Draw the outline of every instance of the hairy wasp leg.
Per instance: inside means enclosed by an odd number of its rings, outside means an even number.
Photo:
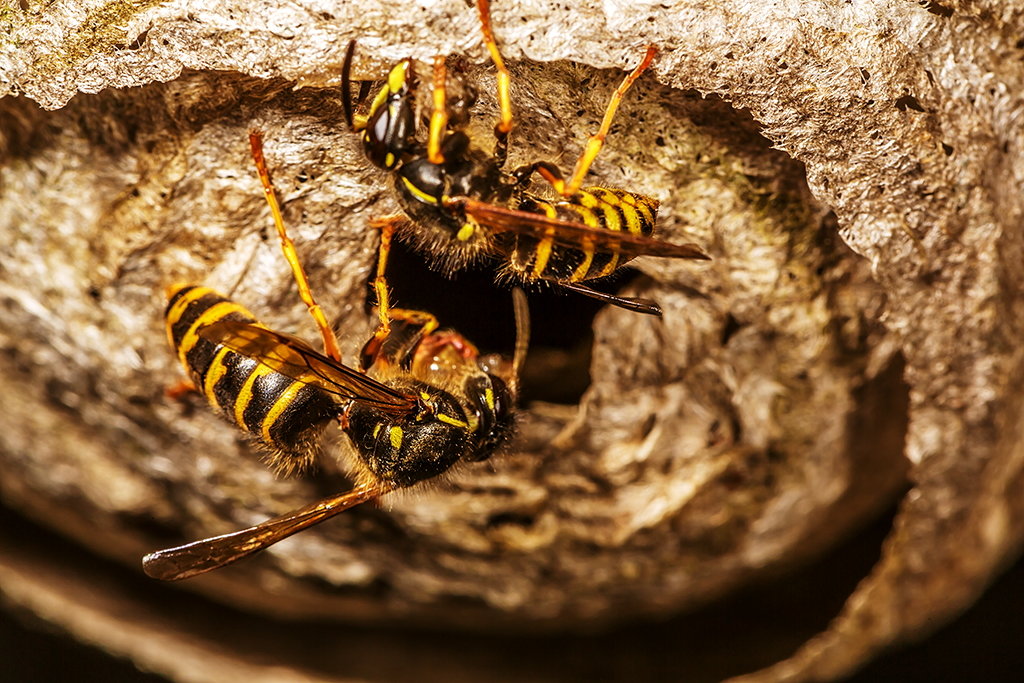
[[[566,283],[561,282],[556,283],[563,288],[630,311],[662,317],[662,309],[657,303],[650,299],[635,297],[622,297],[598,291],[578,283]]]
[[[445,57],[436,55],[434,62],[432,99],[433,107],[430,120],[428,140],[428,161],[433,164],[444,164],[444,156],[440,149],[443,141],[449,117],[447,107],[446,80],[447,75]]]
[[[494,154],[497,158],[499,166],[503,165],[507,155],[508,135],[513,126],[513,116],[511,107],[510,86],[510,75],[498,48],[493,32],[490,19],[490,0],[477,0],[477,6],[485,45],[497,70],[497,97],[500,108],[500,118],[494,129],[496,144]]]
[[[372,220],[371,227],[380,230],[381,238],[378,254],[378,262],[373,286],[378,310],[380,325],[375,333],[375,337],[382,339],[388,336],[390,329],[391,316],[390,312],[389,295],[386,277],[386,268],[393,237],[397,227],[408,221],[401,213]]]
[[[637,79],[649,66],[653,60],[657,51],[654,46],[649,46],[643,59],[637,67],[626,77],[613,94],[606,109],[599,131],[590,137],[583,153],[579,158],[572,176],[568,183],[563,184],[558,182],[553,183],[555,190],[564,196],[571,196],[578,190],[589,169],[602,147],[612,123],[618,107],[624,95]]]
[[[261,131],[253,130],[249,135],[252,156],[257,169],[267,202],[270,207],[285,258],[288,262],[299,290],[300,296],[318,327],[322,336],[326,355],[337,361],[341,362],[341,353],[336,337],[321,308],[315,300],[306,275],[300,261],[293,242],[288,235],[263,153]]]

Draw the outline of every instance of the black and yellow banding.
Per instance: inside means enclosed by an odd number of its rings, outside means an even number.
[[[557,201],[551,201],[531,196],[525,199],[517,208],[524,211],[543,214],[549,218],[581,223],[589,227],[647,237],[653,233],[659,205],[657,200],[644,195],[614,188],[591,187],[578,191],[571,197]],[[609,275],[627,260],[611,248],[592,245],[575,248],[556,244],[556,236],[552,233],[542,238],[519,235],[511,252],[511,269],[525,279],[540,279],[574,283]]]
[[[325,392],[314,386],[294,380],[273,370],[267,365],[202,338],[198,332],[205,326],[226,320],[258,324],[253,315],[241,305],[226,298],[210,288],[192,285],[181,285],[171,288],[165,316],[169,341],[193,382],[215,409],[268,447],[271,453],[270,464],[281,473],[287,474],[307,466],[316,453],[318,437],[323,427],[342,412],[337,403]]]

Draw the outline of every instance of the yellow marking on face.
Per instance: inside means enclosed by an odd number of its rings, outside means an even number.
[[[392,68],[388,76],[387,84],[391,94],[396,94],[400,92],[406,83],[406,79],[408,63],[408,60],[402,60]]]
[[[420,391],[420,396],[423,401],[428,402],[430,401],[430,396],[427,392],[423,391]]]
[[[374,428],[373,433],[373,438],[375,439],[378,437],[381,430],[383,426],[383,423],[377,423]]]
[[[381,87],[373,99],[368,112],[366,124],[387,101],[389,94],[389,89],[386,87]],[[368,136],[368,132],[364,137],[364,138]]]
[[[465,242],[471,238],[475,232],[476,228],[475,224],[468,221],[462,225],[456,235],[457,240]]]
[[[216,396],[214,390],[216,385],[227,372],[227,367],[224,363],[225,356],[231,351],[226,347],[222,347],[218,351],[209,367],[204,381],[203,392],[211,404],[217,405]]]
[[[385,157],[385,165],[388,167],[394,166],[395,158],[394,153],[388,152]]]
[[[403,437],[403,432],[400,426],[392,426],[389,431],[389,437],[392,447],[397,450],[401,448]]]
[[[269,443],[273,443],[271,436],[271,429],[290,404],[294,401],[300,389],[304,386],[301,382],[293,381],[281,394],[263,420],[261,427],[262,434],[265,442]]]
[[[402,180],[406,188],[412,194],[418,199],[426,203],[432,204],[436,204],[438,203],[435,197],[424,192],[417,187],[407,178],[403,176]]]
[[[245,426],[244,419],[244,413],[253,397],[252,391],[254,383],[257,378],[274,372],[271,368],[261,363],[256,363],[255,367],[246,380],[242,387],[234,404],[234,415],[236,423],[240,426]]]
[[[489,410],[493,411],[495,409],[495,405],[494,394],[492,388],[488,387],[484,391],[485,402]]]
[[[468,424],[466,422],[441,413],[437,414],[437,419],[441,422],[452,425],[458,427],[464,428],[468,428]]]
[[[188,368],[186,357],[199,340],[197,333],[198,329],[218,321],[233,313],[238,313],[252,318],[251,314],[242,306],[236,303],[228,301],[223,301],[216,304],[205,311],[196,319],[182,338],[181,346],[178,350],[179,359],[184,367]]]

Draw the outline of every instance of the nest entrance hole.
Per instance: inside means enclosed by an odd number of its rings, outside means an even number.
[[[456,273],[451,279],[430,269],[422,257],[399,243],[394,243],[389,257],[388,276],[393,306],[429,311],[435,315],[443,328],[452,328],[463,334],[484,353],[496,352],[508,355],[513,353],[516,334],[510,287],[495,284],[495,265],[491,263]],[[592,322],[603,304],[587,297],[562,291],[544,282],[526,288],[529,304],[531,331],[530,347],[522,374],[523,402],[540,401],[572,405],[578,403],[590,383],[589,370],[593,340]],[[627,285],[638,273],[626,268],[613,279],[594,286],[602,291],[615,292]]]

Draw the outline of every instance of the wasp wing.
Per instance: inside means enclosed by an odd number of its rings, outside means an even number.
[[[358,487],[346,493],[326,498],[283,515],[242,530],[151,553],[143,557],[143,567],[146,574],[153,578],[170,581],[184,579],[231,564],[292,535],[332,517],[343,511],[386,493],[389,489],[376,483]]]
[[[393,389],[320,353],[299,338],[249,323],[224,320],[202,327],[198,332],[199,336],[211,342],[222,345],[239,354],[251,358],[292,379],[315,386],[344,400],[353,400],[388,413],[404,415],[413,412],[419,406],[416,397]]]
[[[630,233],[593,227],[582,223],[500,206],[466,197],[455,197],[447,201],[449,206],[462,208],[467,215],[494,232],[512,232],[532,237],[539,240],[550,238],[557,245],[577,249],[590,249],[617,253],[629,258],[642,255],[709,260],[709,256],[694,243],[678,244]]]

